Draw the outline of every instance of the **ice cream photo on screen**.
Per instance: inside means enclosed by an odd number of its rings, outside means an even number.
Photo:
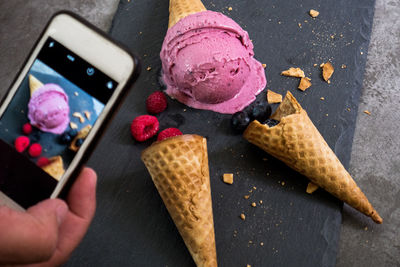
[[[168,29],[161,49],[160,56],[162,63],[162,79],[167,88],[166,93],[171,97],[193,108],[209,110],[221,113],[232,114],[248,106],[265,87],[266,83],[265,71],[261,63],[254,58],[253,44],[247,32],[240,27],[236,22],[221,13],[207,10],[200,0],[170,0],[170,16]]]
[[[92,126],[104,108],[104,104],[83,90],[41,61],[37,58],[21,84],[9,106],[0,120],[0,137],[19,152],[26,156],[54,178],[59,181],[87,136]]]

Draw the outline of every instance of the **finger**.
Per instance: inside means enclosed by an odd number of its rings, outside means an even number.
[[[67,200],[70,210],[73,213],[77,216],[85,220],[91,221],[94,215],[96,206],[96,190],[97,176],[93,169],[89,168],[84,168],[79,176],[77,180],[72,187],[68,195]]]
[[[89,168],[84,168],[79,176],[71,188],[67,198],[67,202],[70,210],[63,223],[60,228],[59,237],[59,242],[55,253],[52,259],[48,263],[47,261],[48,266],[57,266],[63,264],[69,257],[72,252],[78,245],[84,236],[94,216],[96,204],[96,187],[97,177],[94,171]]]
[[[0,263],[24,263],[39,262],[47,260],[52,256],[56,248],[58,240],[58,231],[60,226],[66,217],[68,208],[64,201],[56,199],[48,199],[30,208],[25,212],[21,212],[15,211],[6,207],[0,207]]]

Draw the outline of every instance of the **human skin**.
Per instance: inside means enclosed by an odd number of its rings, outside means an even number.
[[[84,236],[95,214],[96,202],[96,187],[97,177],[95,172],[89,168],[84,168],[71,188],[66,201],[59,199],[50,199],[43,201],[23,212],[13,210],[4,206],[0,206],[0,266],[58,266],[66,262],[72,252],[78,245]]]

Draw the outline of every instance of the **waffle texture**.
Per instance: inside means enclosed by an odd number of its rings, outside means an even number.
[[[283,101],[271,118],[281,122],[273,127],[269,127],[256,121],[252,121],[244,133],[244,138],[280,160],[293,169],[309,178],[312,182],[366,215],[370,217],[377,223],[382,223],[382,219],[370,203],[366,197],[325,141],[304,110],[289,91]]]
[[[32,75],[29,75],[29,84],[31,97],[32,95],[35,91],[43,86],[43,85],[37,78]]]
[[[206,139],[197,135],[183,135],[172,137],[156,142],[142,152],[141,158],[147,168],[158,191],[166,207],[194,260],[197,266],[217,266],[215,239],[209,173],[207,148]]]
[[[168,28],[170,28],[176,24],[179,20],[189,15],[199,12],[206,11],[206,9],[201,0],[170,0],[169,11],[170,14],[169,19],[169,23]]]

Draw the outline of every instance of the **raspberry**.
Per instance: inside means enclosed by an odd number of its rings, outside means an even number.
[[[29,135],[32,131],[32,125],[29,123],[25,123],[22,128],[23,133],[27,135]]]
[[[170,137],[181,135],[182,135],[182,133],[179,129],[175,128],[168,128],[162,131],[158,134],[157,141],[160,141]]]
[[[39,167],[43,167],[49,164],[50,162],[48,158],[44,157],[40,157],[37,162],[37,164]]]
[[[144,141],[152,137],[158,132],[159,128],[159,123],[156,117],[149,115],[142,115],[137,117],[132,121],[131,126],[131,132],[133,137],[138,141]]]
[[[14,145],[16,150],[21,153],[22,152],[29,146],[30,142],[29,138],[25,136],[19,136],[15,141]]]
[[[166,97],[164,93],[160,91],[157,91],[153,93],[146,99],[146,106],[148,113],[152,114],[156,114],[160,113],[166,109],[167,105],[167,101]]]
[[[29,148],[28,152],[31,157],[36,157],[40,156],[40,155],[42,151],[42,147],[39,143],[35,143],[33,144],[29,147]]]

